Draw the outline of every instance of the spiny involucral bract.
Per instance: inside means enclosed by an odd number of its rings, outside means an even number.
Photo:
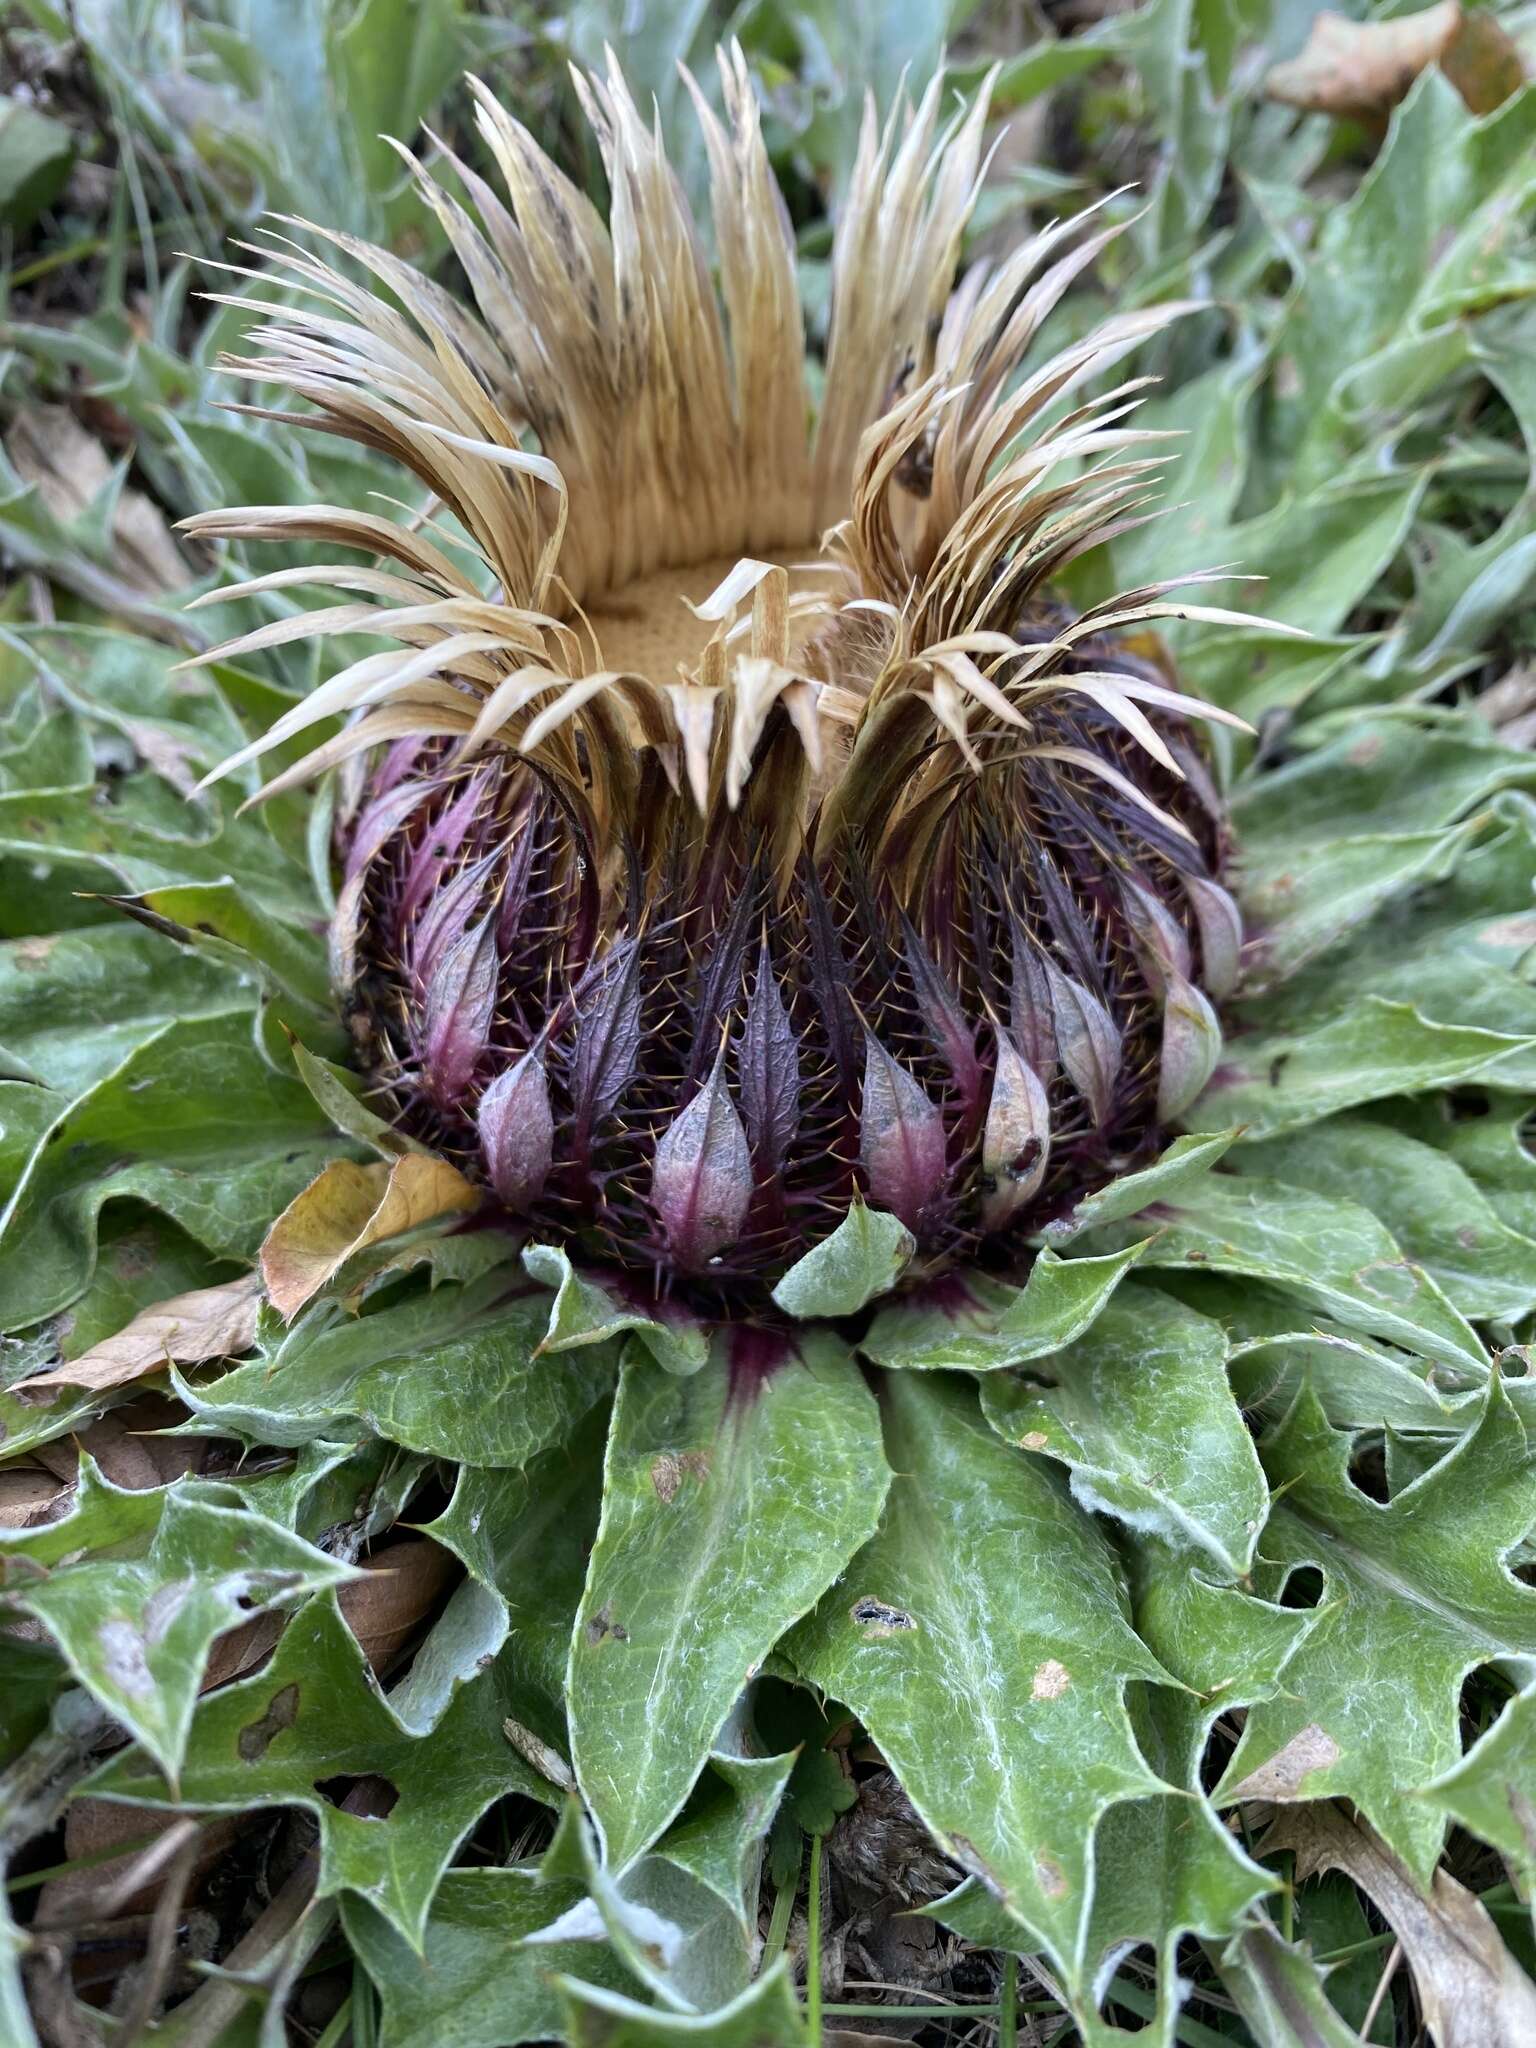
[[[336,713],[344,728],[267,787],[340,769],[335,975],[366,1067],[402,1122],[478,1176],[540,1232],[713,1299],[753,1300],[863,1195],[914,1233],[925,1269],[1017,1240],[1056,1208],[1138,1160],[1210,1076],[1242,934],[1219,872],[1222,824],[1190,721],[1216,716],[1120,641],[1166,617],[1239,618],[1144,587],[1075,616],[1047,594],[1061,568],[1138,517],[1157,470],[1114,366],[1186,307],[1122,313],[1046,362],[1031,347],[1043,320],[1116,231],[1091,221],[1052,226],[996,266],[954,275],[978,181],[985,97],[941,134],[939,83],[882,127],[869,114],[832,254],[830,341],[813,425],[792,242],[740,52],[722,59],[725,123],[695,93],[711,164],[716,285],[682,193],[616,69],[580,85],[612,188],[607,222],[481,86],[476,114],[502,191],[447,152],[470,207],[410,161],[470,283],[468,304],[385,252],[315,229],[352,260],[344,271],[282,242],[274,258],[296,305],[233,299],[261,316],[247,372],[302,393],[318,426],[400,459],[463,529],[323,506],[225,510],[188,522],[201,536],[337,543],[372,560],[269,574],[243,590],[322,582],[345,595],[217,649],[228,657],[306,635],[367,632],[392,644],[332,676],[226,770]]]

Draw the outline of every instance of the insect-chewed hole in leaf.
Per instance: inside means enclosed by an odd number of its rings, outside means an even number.
[[[1118,2031],[1129,2034],[1142,2031],[1153,2024],[1159,1967],[1156,1949],[1150,1942],[1113,1952],[1101,1967],[1099,1978],[1099,2015]]]
[[[377,1774],[343,1774],[315,1781],[314,1790],[332,1806],[372,1818],[384,1818],[399,1800],[399,1788],[387,1777]]]
[[[1488,1116],[1492,1108],[1492,1099],[1485,1090],[1474,1088],[1457,1088],[1447,1092],[1446,1105],[1451,1122],[1462,1122],[1478,1120]]]
[[[892,1636],[916,1628],[917,1624],[909,1613],[866,1595],[857,1600],[850,1610],[852,1620],[861,1627],[867,1636],[877,1638]]]
[[[297,1684],[287,1684],[274,1694],[265,1712],[240,1730],[236,1745],[239,1756],[246,1762],[258,1762],[264,1755],[272,1740],[294,1723],[299,1709],[300,1689]]]
[[[1349,1463],[1348,1476],[1352,1485],[1369,1499],[1383,1505],[1390,1499],[1391,1491],[1384,1451],[1380,1444],[1368,1444],[1359,1450]]]
[[[1490,1665],[1483,1664],[1474,1668],[1463,1681],[1459,1697],[1459,1733],[1463,1753],[1469,1751],[1491,1727],[1511,1697],[1511,1688]]]
[[[1225,1775],[1240,1735],[1240,1727],[1232,1716],[1222,1716],[1215,1721],[1208,1734],[1200,1761],[1198,1775],[1200,1785],[1206,1793],[1212,1792]]]
[[[1280,1596],[1280,1605],[1291,1609],[1304,1610],[1315,1608],[1321,1601],[1325,1588],[1325,1579],[1319,1567],[1304,1565],[1293,1570],[1288,1576]]]
[[[585,1623],[583,1631],[586,1642],[594,1648],[608,1639],[621,1644],[628,1641],[628,1631],[621,1622],[611,1615],[608,1608],[604,1606],[590,1615]]]

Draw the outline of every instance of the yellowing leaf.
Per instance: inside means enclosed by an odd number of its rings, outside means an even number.
[[[261,1276],[251,1272],[233,1281],[175,1296],[141,1311],[127,1326],[72,1361],[27,1379],[23,1391],[29,1395],[66,1386],[104,1391],[126,1385],[171,1363],[185,1364],[237,1354],[253,1345],[261,1290]]]
[[[1486,2048],[1536,2039],[1536,1988],[1510,1953],[1484,1903],[1442,1869],[1434,1870],[1426,1888],[1369,1828],[1326,1801],[1280,1812],[1263,1846],[1266,1850],[1293,1849],[1298,1881],[1326,1869],[1340,1869],[1365,1891],[1392,1928],[1409,1963],[1428,2033],[1441,2048]]]
[[[481,1195],[448,1161],[409,1153],[387,1166],[334,1160],[291,1203],[270,1229],[261,1251],[261,1269],[271,1303],[286,1319],[291,1317],[349,1262],[374,1246],[446,1216],[468,1213],[477,1206]]]
[[[1464,13],[1457,0],[1443,0],[1441,4],[1389,21],[1358,22],[1325,10],[1315,17],[1307,44],[1297,57],[1272,69],[1265,82],[1265,96],[1286,104],[1339,117],[1385,115],[1407,92],[1422,71],[1438,63],[1473,113],[1486,113],[1501,104],[1524,83],[1524,70],[1518,48],[1500,24],[1484,12]]]

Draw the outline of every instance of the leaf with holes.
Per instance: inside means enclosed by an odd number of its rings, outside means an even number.
[[[621,1870],[678,1814],[740,1692],[784,1631],[813,1605],[875,1528],[888,1481],[875,1402],[847,1349],[825,1333],[790,1339],[742,1329],[720,1339],[704,1371],[683,1380],[662,1371],[636,1345],[625,1357],[607,1454],[603,1514],[572,1639],[567,1691],[576,1779],[603,1833],[608,1861]]]
[[[1008,1286],[977,1273],[949,1275],[881,1309],[858,1348],[873,1362],[889,1367],[924,1370],[1000,1371],[1043,1358],[1076,1340],[1089,1330],[1125,1275],[1146,1250],[1146,1234],[1129,1231],[1138,1241],[1101,1256],[1064,1258],[1049,1249],[1038,1255],[1023,1287]]]
[[[265,1519],[183,1486],[132,1493],[112,1486],[82,1454],[78,1495],[72,1513],[31,1533],[0,1532],[0,1605],[41,1623],[58,1645],[79,1682],[136,1737],[174,1784],[178,1776],[209,1649],[217,1636],[242,1623],[251,1607],[289,1604],[308,1593],[353,1579],[354,1571]]]
[[[1361,1491],[1351,1477],[1351,1438],[1331,1430],[1317,1401],[1306,1391],[1261,1448],[1272,1485],[1285,1491],[1271,1513],[1254,1582],[1273,1598],[1299,1570],[1317,1572],[1322,1581],[1315,1624],[1287,1667],[1284,1692],[1253,1707],[1216,1796],[1284,1802],[1338,1797],[1350,1800],[1424,1882],[1443,1842],[1446,1814],[1420,1796],[1420,1787],[1450,1770],[1459,1758],[1458,1704],[1464,1678],[1486,1662],[1536,1657],[1536,1589],[1515,1581],[1503,1561],[1536,1521],[1536,1470],[1525,1430],[1498,1377],[1492,1378],[1479,1422],[1421,1477],[1384,1503]]]
[[[1147,1287],[1126,1283],[1079,1341],[1042,1359],[1028,1376],[990,1374],[982,1383],[982,1413],[1003,1438],[1027,1451],[1061,1460],[1068,1468],[1074,1496],[1084,1507],[1111,1515],[1135,1531],[1148,1531],[1199,1550],[1230,1578],[1245,1574],[1267,1510],[1268,1488],[1251,1439],[1228,1386],[1225,1368],[1227,1342],[1219,1324]]]
[[[1111,1806],[1164,1789],[1137,1749],[1124,1696],[1130,1680],[1165,1681],[1166,1673],[1132,1631],[1112,1553],[1102,1535],[1043,1461],[1022,1457],[986,1428],[973,1389],[952,1377],[898,1374],[888,1382],[884,1412],[887,1457],[902,1478],[892,1489],[881,1528],[815,1613],[789,1637],[785,1651],[807,1680],[845,1702],[862,1720],[942,1848],[982,1882],[1046,1953],[1080,2002],[1092,1974],[1086,1953],[1095,1827]]]
[[[548,1802],[553,1796],[506,1740],[501,1676],[495,1668],[461,1688],[431,1734],[416,1736],[403,1725],[375,1687],[360,1647],[328,1597],[311,1601],[286,1628],[270,1663],[258,1674],[206,1696],[194,1716],[179,1780],[180,1801],[195,1809],[241,1813],[268,1807],[300,1806],[316,1817],[321,1837],[317,1897],[357,1892],[379,1911],[416,1953],[421,1953],[432,1896],[461,1839],[494,1801],[512,1792]],[[179,1801],[136,1751],[109,1760],[88,1783],[91,1793],[137,1805],[172,1808]],[[364,1800],[352,1810],[324,1789],[343,1778],[365,1779]]]
[[[581,1939],[525,1946],[525,1938],[580,1905],[586,1894],[580,1881],[543,1879],[534,1865],[461,1869],[448,1872],[434,1896],[419,1951],[388,1918],[357,1894],[343,1895],[342,1916],[346,1933],[381,2000],[383,2036],[394,2048],[503,2048],[506,2042],[559,2038],[562,2026],[561,1978],[574,1978],[616,1991],[633,1990],[635,1982],[604,1940]]]

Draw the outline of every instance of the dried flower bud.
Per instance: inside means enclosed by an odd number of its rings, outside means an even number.
[[[917,1235],[946,1182],[945,1132],[941,1113],[918,1082],[865,1030],[866,1055],[860,1119],[861,1158],[871,1201],[896,1216]]]
[[[481,1152],[491,1184],[502,1203],[515,1213],[525,1213],[542,1195],[553,1157],[554,1121],[546,1070],[538,1049],[530,1049],[512,1066],[500,1073],[482,1095],[477,1117]]]
[[[1221,1030],[1213,1008],[1202,992],[1185,979],[1169,976],[1164,1006],[1157,1106],[1158,1120],[1168,1122],[1180,1115],[1200,1094],[1218,1063],[1222,1042]]]
[[[427,987],[420,1045],[422,1080],[433,1102],[445,1113],[463,1110],[474,1074],[486,1050],[497,997],[499,960],[489,917],[454,941],[435,969]]]
[[[1032,1066],[1020,1054],[1005,1031],[995,1031],[996,1069],[983,1137],[981,1161],[986,1186],[982,1199],[982,1220],[988,1231],[1001,1229],[1034,1198],[1044,1178],[1050,1154],[1050,1117],[1047,1090]]]
[[[1123,1062],[1122,1036],[1104,1003],[1084,986],[1062,973],[1048,957],[1043,958],[1049,985],[1060,1061],[1071,1082],[1086,1101],[1095,1127],[1103,1127],[1108,1121],[1113,1090]]]
[[[1239,981],[1243,931],[1240,913],[1230,893],[1219,884],[1200,876],[1186,875],[1181,878],[1197,923],[1200,945],[1202,983],[1211,997],[1219,1001],[1233,993]]]
[[[739,1238],[751,1202],[753,1179],[746,1133],[729,1094],[724,1071],[725,1050],[723,1045],[709,1078],[666,1130],[655,1148],[650,1200],[664,1229],[670,1251],[681,1270],[697,1272]]]
[[[886,285],[840,231],[851,300],[814,423],[803,405],[796,278],[749,80],[740,68],[709,150],[733,175],[715,183],[719,280],[688,261],[678,290],[671,256],[709,242],[616,68],[590,96],[612,162],[610,234],[520,127],[489,109],[511,205],[477,180],[450,198],[420,169],[423,203],[462,227],[468,307],[391,255],[356,251],[379,296],[285,241],[272,260],[302,287],[259,332],[249,372],[295,385],[317,430],[356,436],[413,472],[426,498],[479,509],[447,556],[425,526],[323,506],[304,513],[305,532],[388,566],[320,574],[377,603],[378,651],[329,674],[228,768],[336,713],[341,728],[270,787],[336,766],[339,891],[333,953],[355,1039],[404,1125],[573,1246],[732,1315],[765,1309],[776,1281],[866,1194],[914,1233],[925,1274],[1090,1192],[1199,1092],[1220,1046],[1208,1000],[1235,987],[1242,931],[1219,874],[1226,836],[1197,728],[1226,714],[1175,689],[1155,637],[1169,615],[1230,623],[1240,615],[1169,600],[1159,581],[1073,616],[1053,579],[1135,516],[1146,483],[1142,458],[1082,464],[1084,449],[1137,444],[1099,370],[1161,324],[1155,309],[1111,322],[1046,364],[1039,326],[1099,242],[1056,227],[1005,260],[1007,311],[951,277],[984,148],[979,109],[940,137],[935,92],[894,154],[872,134],[861,222],[904,211],[930,223],[906,248],[897,322],[867,316]],[[197,522],[205,537],[293,539],[292,512],[243,509]],[[1027,363],[1035,393],[1074,390],[1070,409],[1015,404]],[[525,232],[580,261],[528,265]],[[219,650],[226,657],[272,644],[266,627]],[[406,391],[393,371],[408,332],[415,368]],[[891,385],[893,346],[911,371]]]

